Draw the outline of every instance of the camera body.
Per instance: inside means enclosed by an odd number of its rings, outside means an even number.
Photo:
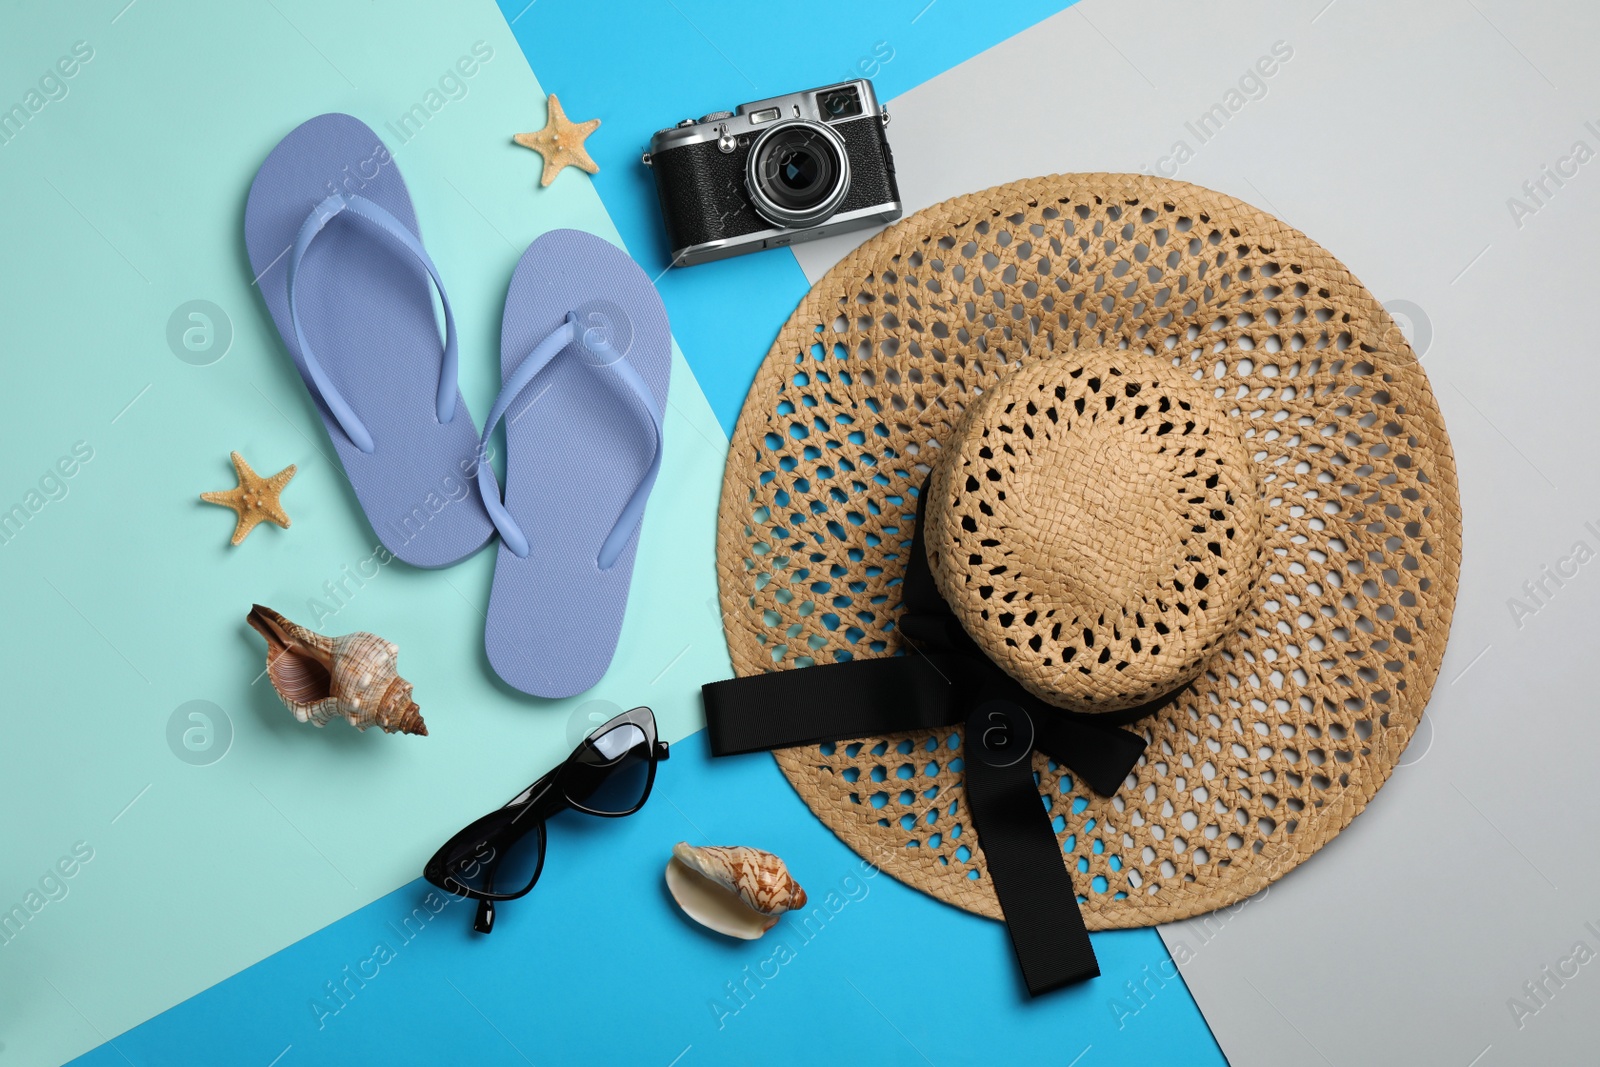
[[[675,265],[687,265],[804,241],[895,220],[902,211],[886,129],[889,115],[878,103],[870,81],[862,79],[738,105],[737,109],[685,120],[654,135],[643,161],[652,168]]]

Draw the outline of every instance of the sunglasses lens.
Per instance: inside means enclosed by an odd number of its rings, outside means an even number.
[[[638,809],[646,797],[652,778],[654,740],[640,726],[630,722],[624,722],[586,741],[574,760],[567,765],[562,774],[561,785],[568,803],[581,810],[598,815],[626,815]]]
[[[499,863],[491,867],[489,874],[493,885],[486,887],[497,893],[519,893],[531,887],[538,878],[542,865],[546,837],[542,827],[513,840],[505,849]]]
[[[529,888],[538,877],[544,852],[545,836],[543,824],[527,822],[528,816],[519,817],[519,810],[506,809],[486,817],[459,835],[436,873],[446,880],[446,887],[500,895],[517,894]]]

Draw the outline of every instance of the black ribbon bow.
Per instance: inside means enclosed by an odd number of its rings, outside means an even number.
[[[1034,996],[1099,975],[1071,877],[1032,771],[1031,751],[1035,748],[1071,770],[1098,795],[1111,796],[1120,788],[1146,747],[1145,739],[1121,728],[1164,705],[1172,695],[1121,712],[1081,715],[1050,705],[1028,692],[979,649],[937,590],[926,559],[921,512],[926,486],[919,496],[917,526],[902,587],[904,610],[897,624],[913,648],[904,655],[813,666],[710,683],[702,687],[712,755],[723,756],[964,724],[965,747],[963,772],[967,804],[1029,993]]]

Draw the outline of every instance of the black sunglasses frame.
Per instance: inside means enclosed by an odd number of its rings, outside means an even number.
[[[423,873],[427,881],[450,894],[479,901],[473,929],[488,934],[494,925],[494,902],[520,898],[530,892],[542,874],[547,836],[545,821],[568,809],[603,818],[620,818],[640,811],[652,791],[658,763],[670,757],[669,744],[658,739],[653,711],[640,706],[612,718],[592,731],[565,760],[503,805],[459,830],[428,860]],[[591,796],[626,758],[642,747],[647,753],[646,781],[639,800],[627,811],[603,811],[586,806],[581,799]],[[514,892],[494,891],[494,874],[501,860],[530,833],[537,833],[538,858],[530,882]],[[596,763],[594,755],[604,756],[595,740],[628,724],[637,728],[644,738],[617,755]],[[482,872],[484,888],[469,886],[456,875],[475,878]]]

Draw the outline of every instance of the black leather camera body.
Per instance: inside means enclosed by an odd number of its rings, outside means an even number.
[[[895,220],[902,213],[892,156],[885,132],[889,115],[877,102],[870,80],[859,80],[739,105],[734,112],[715,112],[656,132],[643,161],[652,168],[675,266],[704,262],[767,248],[779,247]]]

